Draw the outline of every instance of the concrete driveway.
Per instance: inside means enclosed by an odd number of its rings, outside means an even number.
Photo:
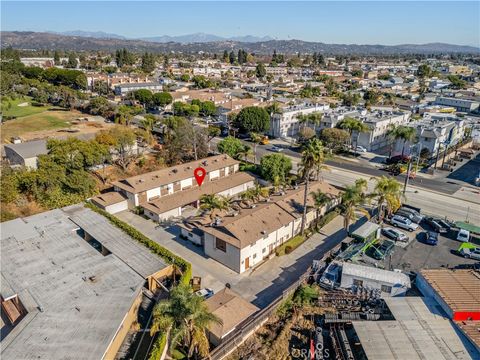
[[[216,292],[224,288],[225,284],[229,283],[232,289],[238,293],[244,298],[261,308],[266,306],[300,277],[312,263],[313,259],[320,259],[323,255],[345,239],[346,233],[343,229],[343,221],[340,215],[323,228],[321,232],[314,235],[299,247],[289,254],[269,260],[255,268],[242,274],[237,273],[205,255],[202,248],[178,237],[179,231],[175,226],[164,228],[151,220],[146,219],[129,211],[125,211],[115,215],[120,219],[134,227],[150,238],[179,256],[191,262],[193,275],[202,277],[202,287],[207,287],[212,289]]]

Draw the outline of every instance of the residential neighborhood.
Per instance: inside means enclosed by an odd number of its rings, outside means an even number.
[[[1,331],[0,357],[7,360],[60,359],[162,360],[166,359],[261,360],[293,359],[404,360],[476,360],[480,358],[480,47],[478,3],[269,2],[182,2],[56,3],[40,2],[2,2],[0,75],[1,79],[0,270]],[[409,30],[399,25],[409,15]]]

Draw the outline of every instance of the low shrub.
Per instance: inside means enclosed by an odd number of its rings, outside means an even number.
[[[301,235],[297,235],[286,242],[277,248],[276,253],[277,256],[280,256],[288,254],[295,250],[298,246],[299,247],[306,239],[307,238]]]
[[[288,254],[292,252],[293,250],[293,248],[289,245],[285,247],[285,254]]]
[[[155,342],[149,357],[149,360],[160,360],[163,353],[164,349],[167,344],[167,337],[165,333],[164,333],[160,335],[159,335]]]
[[[153,253],[159,256],[170,264],[174,264],[179,267],[182,272],[182,276],[180,282],[188,285],[192,275],[191,264],[182,258],[174,254],[170,251],[147,237],[139,231],[111,214],[103,210],[88,202],[85,205],[85,206],[107,218],[111,223],[145,246]]]

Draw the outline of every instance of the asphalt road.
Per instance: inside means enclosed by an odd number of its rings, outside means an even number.
[[[450,219],[456,221],[469,221],[475,224],[480,224],[480,206],[477,202],[456,198],[451,195],[461,187],[457,184],[450,184],[436,180],[422,179],[419,178],[409,182],[405,196],[405,202],[412,205],[420,207],[424,213]],[[330,161],[326,163],[330,167],[330,171],[322,171],[322,178],[335,185],[344,186],[353,184],[358,177],[366,178],[369,182],[369,191],[372,191],[374,183],[370,178],[388,174],[386,172],[374,168],[348,163]],[[293,167],[293,171],[295,172],[300,159],[300,154],[285,147],[281,152],[292,159]],[[258,163],[263,155],[272,153],[272,145],[257,145],[257,158],[256,162]],[[397,176],[398,181],[403,182],[405,178],[404,176]],[[221,139],[214,139],[213,142],[216,143]],[[252,143],[244,142],[250,145]]]

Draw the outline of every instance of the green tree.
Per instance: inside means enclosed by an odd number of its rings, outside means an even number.
[[[337,128],[323,128],[320,134],[320,138],[323,142],[330,150],[334,151],[340,149],[348,142],[350,138],[350,134],[345,130]]]
[[[340,121],[337,125],[338,128],[348,131],[350,135],[350,140],[352,137],[354,132],[356,132],[355,146],[351,141],[352,146],[355,150],[355,155],[356,153],[356,147],[358,142],[358,138],[360,134],[360,133],[369,131],[369,127],[364,123],[359,120],[353,118],[347,117],[346,118]]]
[[[367,187],[367,183],[365,179],[357,179],[354,185],[346,187],[346,188],[342,195],[341,206],[340,204],[341,213],[344,218],[344,228],[350,236],[350,226],[351,222],[357,219],[356,211],[361,212],[369,218],[369,213],[363,207],[366,203],[368,199],[365,193]]]
[[[170,352],[179,346],[184,346],[188,351],[188,358],[209,358],[209,344],[206,331],[210,325],[222,323],[220,319],[209,311],[202,297],[196,296],[187,285],[180,284],[171,290],[169,299],[160,301],[155,307],[153,313],[153,322],[150,331],[152,336],[158,332],[160,332],[168,334]]]
[[[72,51],[68,56],[68,60],[66,66],[68,68],[76,68],[78,65],[78,63],[75,52],[74,54]]]
[[[227,197],[215,194],[204,194],[199,198],[200,204],[200,209],[206,211],[209,215],[211,220],[215,219],[216,214],[220,212],[229,210],[231,206],[231,200]]]
[[[255,132],[256,133],[263,133],[269,130],[270,126],[270,116],[264,108],[253,106],[249,107],[246,107],[241,110],[236,117],[235,122],[242,132],[247,133]]]
[[[404,156],[405,148],[405,146],[407,142],[411,142],[416,139],[416,129],[413,127],[402,125],[395,128],[391,136],[396,140],[398,140],[402,141],[402,157]]]
[[[164,107],[167,105],[172,103],[173,102],[173,98],[171,94],[167,92],[161,92],[153,94],[152,101],[154,105]]]
[[[240,140],[230,136],[229,136],[220,141],[217,146],[219,152],[222,153],[226,154],[233,158],[238,160],[241,156],[243,149],[244,151],[244,146],[242,142]]]
[[[385,176],[382,176],[378,178],[374,178],[376,184],[372,196],[376,198],[377,205],[378,211],[378,220],[380,224],[385,216],[385,210],[387,211],[387,215],[390,215],[396,211],[400,207],[402,194],[401,188],[401,184],[393,178]]]
[[[260,162],[260,166],[261,174],[264,179],[272,182],[278,184],[286,184],[290,172],[292,168],[292,164],[291,159],[286,156],[282,154],[269,154],[262,157]]]
[[[141,60],[141,68],[143,72],[147,73],[151,73],[155,70],[156,66],[156,62],[155,55],[151,53],[145,52],[142,57]]]
[[[134,95],[135,100],[139,101],[144,107],[149,105],[152,102],[153,98],[153,94],[150,90],[146,89],[140,89],[133,92],[133,97]]]
[[[316,217],[317,223],[320,218],[322,210],[327,207],[330,206],[333,200],[331,196],[322,192],[321,189],[320,189],[315,192],[311,192],[310,195],[312,196],[316,210],[317,212]]]
[[[429,65],[423,64],[419,66],[417,70],[417,76],[421,78],[426,78],[430,77],[432,73],[432,70]]]
[[[54,56],[54,64],[58,66],[61,63],[60,56],[59,52],[56,50],[55,49]]]
[[[258,63],[256,67],[256,77],[260,79],[264,78],[266,75],[266,71],[265,67],[263,63]]]

